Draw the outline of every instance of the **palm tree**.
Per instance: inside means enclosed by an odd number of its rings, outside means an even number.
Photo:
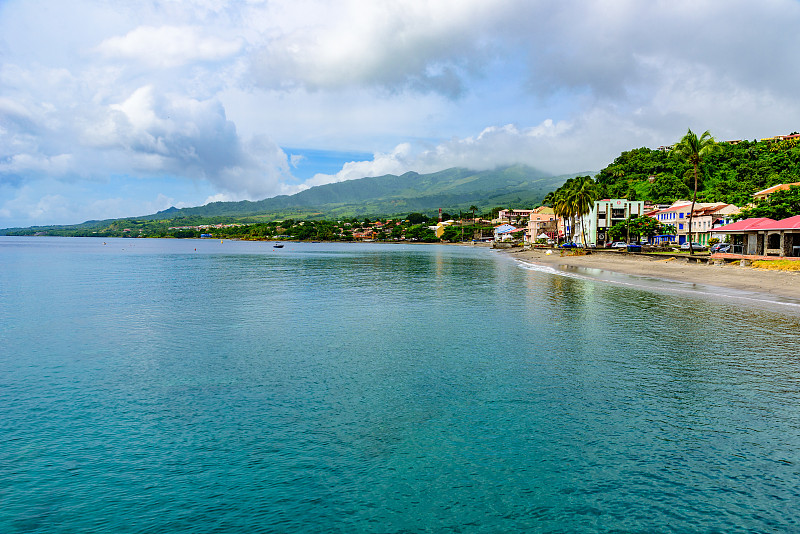
[[[581,176],[576,178],[570,189],[569,194],[572,200],[576,216],[581,218],[582,226],[582,232],[584,248],[587,248],[586,233],[586,226],[584,216],[591,212],[595,201],[597,197],[597,193],[594,181],[588,176]]]
[[[572,241],[574,232],[574,219],[576,212],[576,208],[573,202],[572,194],[566,189],[559,189],[553,196],[553,209],[556,216],[566,220],[569,219],[570,223],[570,231],[569,240]]]
[[[693,255],[692,240],[692,222],[694,209],[696,201],[698,184],[698,170],[704,158],[709,155],[716,153],[721,152],[722,148],[716,142],[707,130],[699,137],[689,129],[687,133],[674,147],[671,152],[683,158],[693,166],[694,180],[694,190],[692,203],[690,208],[688,233],[689,243],[689,254]]]
[[[479,208],[475,205],[471,205],[469,208],[470,211],[472,211],[473,219],[473,224],[475,224],[475,218],[476,220],[475,213]]]

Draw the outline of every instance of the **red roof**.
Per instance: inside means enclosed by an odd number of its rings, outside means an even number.
[[[755,218],[750,218],[742,220],[736,222],[719,228],[714,230],[716,232],[720,232],[743,233],[749,231],[757,231],[762,229],[762,225],[770,223],[775,223],[780,222],[769,218],[763,217],[759,217]]]
[[[796,215],[782,220],[765,223],[759,227],[759,230],[791,230],[800,229],[800,215]]]

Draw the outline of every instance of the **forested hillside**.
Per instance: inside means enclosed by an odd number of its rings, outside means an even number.
[[[102,221],[88,221],[80,225],[36,227],[0,230],[0,234],[27,235],[38,233],[49,235],[113,235],[144,232],[157,233],[171,227],[211,224],[259,223],[289,219],[300,220],[336,220],[372,217],[403,217],[415,212],[434,214],[440,209],[455,214],[471,211],[474,205],[479,214],[487,213],[496,207],[532,208],[540,204],[545,195],[575,175],[553,176],[522,164],[485,171],[477,171],[455,168],[429,174],[407,173],[400,176],[388,175],[377,177],[369,177],[314,187],[291,196],[284,195],[258,201],[216,202],[202,206],[182,209],[172,208],[150,215]]]
[[[698,202],[726,202],[742,206],[752,202],[752,193],[773,185],[800,181],[800,147],[795,139],[779,141],[742,141],[736,144],[721,143],[722,152],[708,156],[703,162],[698,188]],[[596,176],[601,198],[624,198],[662,203],[691,197],[692,182],[691,167],[686,161],[666,151],[643,148],[638,148],[623,153]]]
[[[545,194],[562,184],[566,179],[575,175],[553,176],[523,165],[517,165],[486,171],[476,171],[460,168],[454,168],[430,174],[406,173],[400,176],[390,175],[370,177],[318,186],[290,196],[284,195],[257,201],[217,202],[197,207],[170,210],[139,218],[153,220],[182,217],[238,217],[259,215],[269,219],[294,218],[331,218],[398,215],[418,211],[425,212],[441,208],[450,211],[466,210],[473,204],[487,210],[492,206],[512,204],[529,207],[540,203]]]

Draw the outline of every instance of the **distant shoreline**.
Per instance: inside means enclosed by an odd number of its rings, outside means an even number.
[[[534,250],[516,251],[512,250],[507,252],[517,260],[564,269],[585,268],[635,276],[689,283],[761,294],[767,296],[772,300],[783,298],[795,300],[800,304],[800,273],[785,271],[775,271],[735,265],[720,265],[700,263],[689,263],[683,260],[652,257],[622,253],[607,253],[576,256],[562,255],[557,251],[549,255],[543,250]]]

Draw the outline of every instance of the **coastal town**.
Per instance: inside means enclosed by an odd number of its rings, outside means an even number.
[[[577,248],[585,245],[591,248],[615,246],[672,245],[686,250],[690,241],[696,251],[705,251],[717,244],[727,253],[746,256],[793,258],[800,258],[800,215],[779,220],[763,217],[754,217],[737,220],[742,210],[736,205],[724,203],[695,203],[693,210],[691,201],[679,200],[667,205],[649,205],[644,202],[624,199],[603,199],[595,202],[586,217],[569,218],[556,215],[553,208],[544,206],[530,210],[512,209],[500,211],[498,221],[507,221],[495,227],[493,240],[497,242],[520,240],[525,244],[562,244],[565,239]],[[613,228],[624,228],[626,222],[639,217],[648,217],[660,223],[649,227],[651,231],[644,234],[613,234]],[[776,185],[753,194],[754,201],[767,201],[773,193],[800,186],[799,182]],[[668,229],[670,233],[654,233],[657,228]]]
[[[433,217],[418,213],[409,214],[406,218],[360,219],[355,218],[333,221],[282,220],[265,223],[226,223],[170,226],[160,234],[149,232],[134,220],[125,221],[129,226],[119,230],[122,237],[155,237],[220,238],[252,240],[461,243],[489,242],[500,248],[516,246],[587,250],[609,248],[630,252],[659,248],[679,253],[698,252],[729,260],[800,259],[800,215],[777,219],[766,217],[742,217],[742,211],[760,203],[768,202],[772,194],[800,187],[800,182],[775,185],[753,194],[753,204],[742,207],[722,202],[695,202],[678,200],[668,204],[656,204],[622,198],[595,200],[585,215],[562,216],[551,206],[544,205],[531,209],[497,208],[487,214],[463,213],[454,218],[441,210]]]

